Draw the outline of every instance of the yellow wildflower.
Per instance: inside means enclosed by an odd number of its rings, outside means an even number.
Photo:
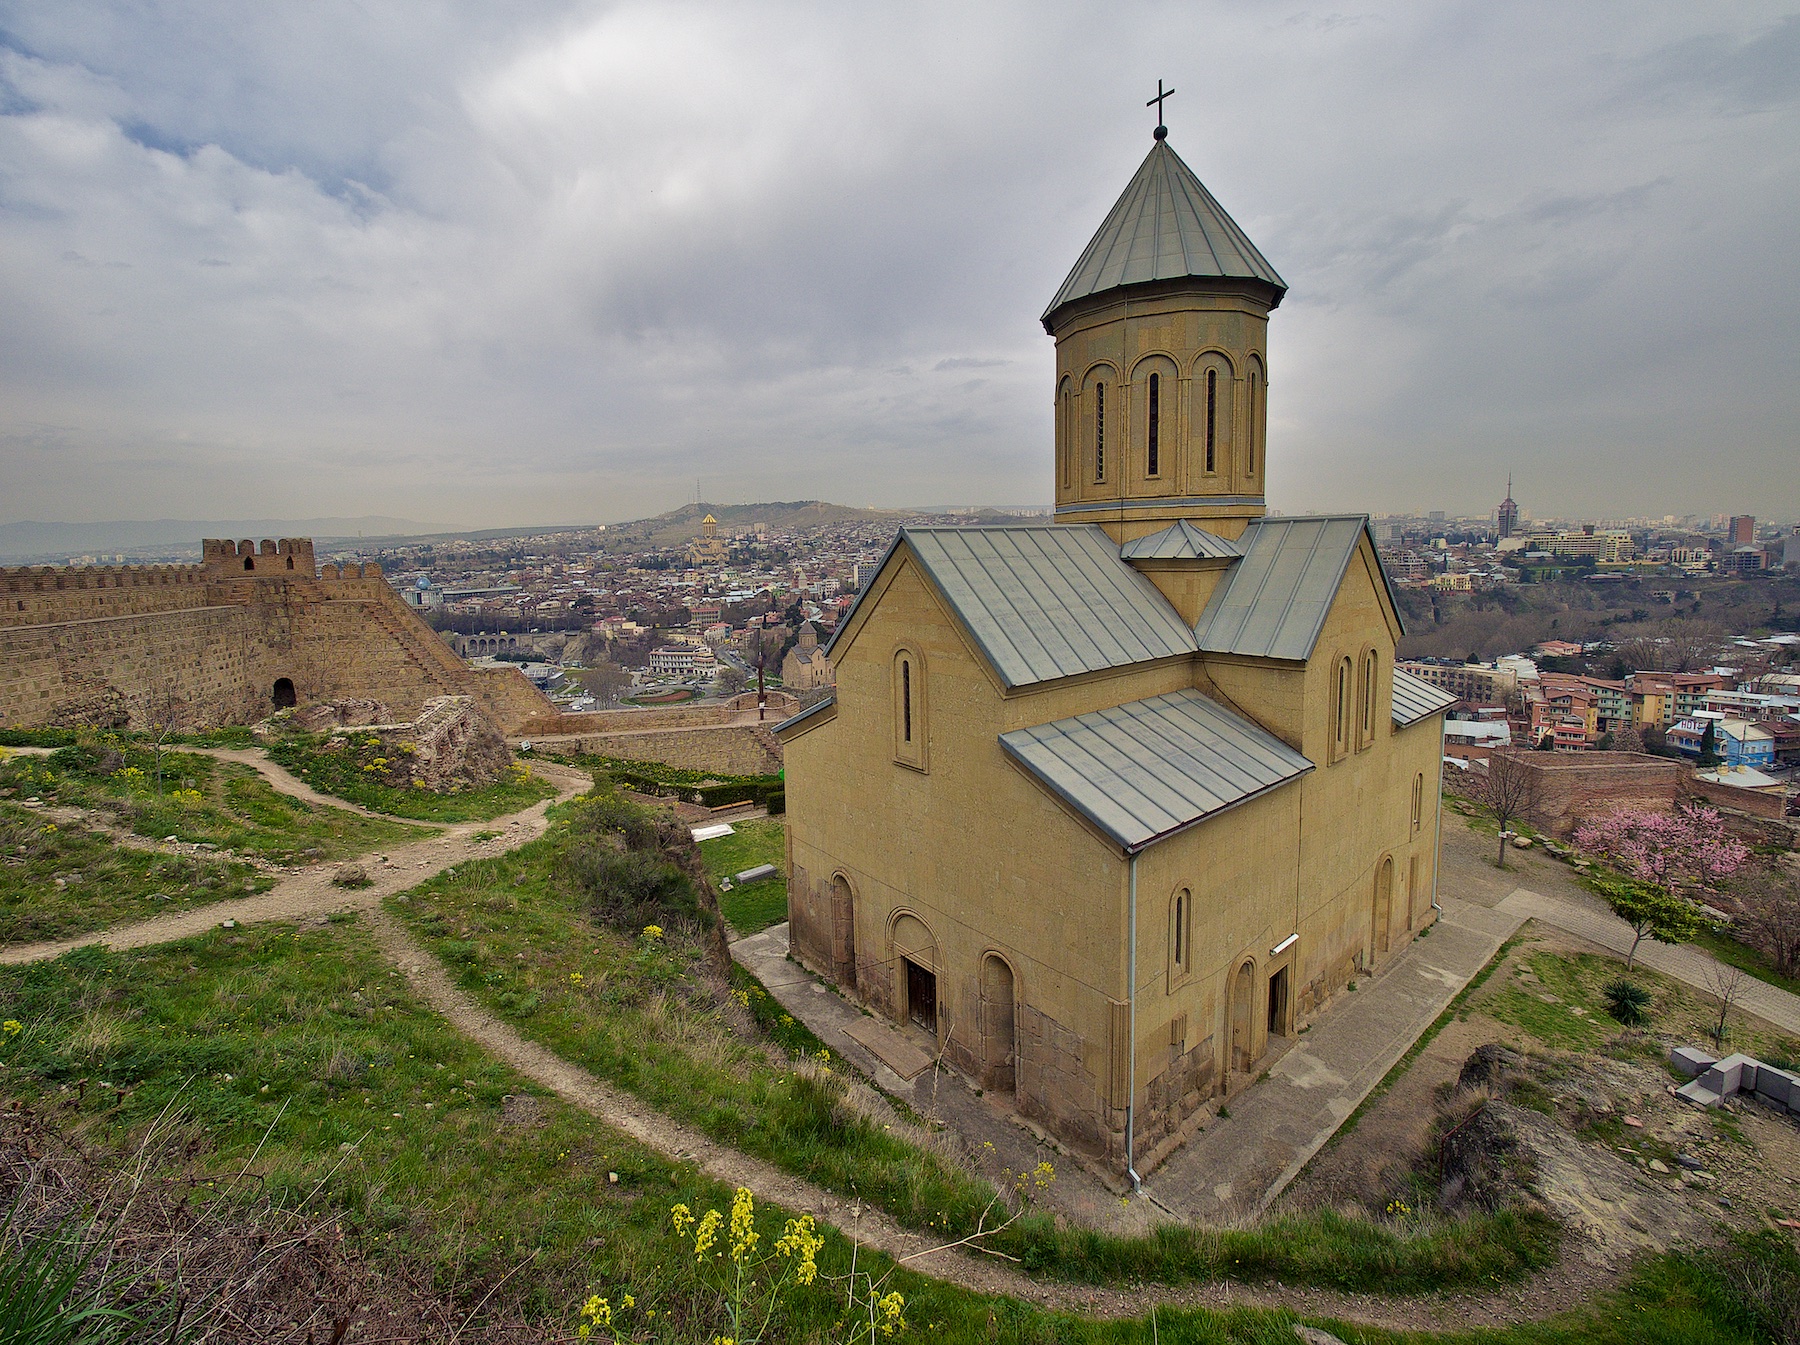
[[[9,1037],[15,1037],[23,1031],[23,1024],[17,1019],[8,1019],[0,1024],[0,1029]]]
[[[664,936],[664,929],[658,925],[651,924],[644,927],[642,932],[645,937],[655,940],[661,940]]]
[[[748,1257],[760,1239],[754,1228],[754,1202],[752,1193],[746,1188],[737,1188],[733,1201],[730,1222],[731,1254],[733,1261],[741,1265]]]
[[[686,1203],[678,1203],[671,1208],[671,1216],[674,1229],[678,1237],[685,1237],[686,1229],[695,1223],[695,1219]]]
[[[569,978],[572,984],[578,986],[582,983],[584,978],[582,973],[578,972],[572,972]]]
[[[714,1209],[707,1212],[700,1220],[695,1233],[695,1258],[697,1262],[703,1259],[706,1253],[711,1250],[716,1240],[718,1230],[723,1219],[718,1210]]]
[[[635,1307],[635,1297],[629,1293],[622,1294],[621,1304],[622,1308],[628,1310]]]
[[[882,1334],[891,1336],[906,1327],[903,1315],[904,1297],[898,1292],[891,1292],[877,1300],[878,1326]]]
[[[816,1232],[813,1217],[806,1215],[796,1219],[788,1219],[783,1237],[776,1243],[776,1252],[781,1255],[798,1258],[795,1268],[795,1280],[802,1285],[812,1285],[817,1277],[816,1256],[824,1245],[824,1238]]]

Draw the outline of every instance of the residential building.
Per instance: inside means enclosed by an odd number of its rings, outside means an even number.
[[[1406,661],[1398,665],[1406,672],[1452,694],[1458,699],[1474,704],[1503,705],[1518,688],[1518,677],[1515,671],[1482,663],[1464,664],[1429,661]]]

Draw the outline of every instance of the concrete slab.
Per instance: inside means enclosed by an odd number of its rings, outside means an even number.
[[[1701,1080],[1695,1080],[1678,1088],[1675,1095],[1692,1104],[1706,1108],[1718,1108],[1722,1100],[1719,1094],[1706,1087]]]
[[[1683,1046],[1671,1049],[1669,1059],[1672,1066],[1690,1079],[1698,1077],[1717,1062],[1715,1057],[1697,1048]]]
[[[902,1079],[910,1082],[931,1065],[931,1057],[922,1049],[906,1039],[902,1034],[886,1024],[871,1018],[845,1026],[846,1035],[865,1046]]]

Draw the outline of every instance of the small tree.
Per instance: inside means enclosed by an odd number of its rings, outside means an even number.
[[[1735,873],[1749,855],[1746,847],[1725,835],[1717,809],[1688,803],[1666,813],[1624,808],[1577,828],[1574,839],[1579,849],[1608,863],[1636,881],[1598,884],[1614,913],[1633,927],[1635,937],[1627,960],[1629,970],[1644,936],[1669,945],[1691,938],[1701,925],[1701,913],[1682,893],[1703,888]]]
[[[1699,749],[1699,763],[1702,767],[1719,765],[1721,761],[1717,748],[1717,734],[1715,721],[1708,719],[1706,723]]]
[[[142,717],[145,727],[154,735],[152,740],[155,756],[155,773],[157,796],[163,797],[163,757],[166,740],[183,727],[187,717],[187,703],[177,692],[172,679],[162,679],[157,682],[148,695]]]
[[[1497,866],[1506,869],[1506,841],[1510,823],[1530,813],[1541,801],[1543,772],[1525,758],[1510,752],[1495,752],[1488,758],[1486,776],[1478,777],[1473,791],[1497,822],[1500,834]]]
[[[726,696],[733,696],[744,690],[748,680],[743,671],[733,666],[727,666],[718,675],[717,682],[720,693]]]
[[[1646,749],[1643,737],[1635,724],[1629,724],[1614,731],[1612,750],[1622,752],[1643,753]]]
[[[1728,1035],[1728,1015],[1740,997],[1748,975],[1741,969],[1725,963],[1715,962],[1709,968],[1707,974],[1708,986],[1719,999],[1719,1012],[1717,1021],[1709,1031],[1716,1049],[1721,1049]]]
[[[605,660],[575,674],[575,680],[591,695],[603,705],[616,705],[631,686],[631,675],[616,664]]]

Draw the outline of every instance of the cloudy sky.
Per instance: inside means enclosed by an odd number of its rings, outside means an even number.
[[[1532,513],[1800,512],[1800,20],[1788,2],[1289,4],[557,4],[547,0],[168,4],[0,1],[0,520],[387,514],[464,527],[636,517],[702,494],[720,502],[817,497],[861,505],[1048,502],[1052,347],[1036,318],[1152,142],[1145,98],[1166,79],[1171,141],[1292,286],[1271,327],[1270,500],[1281,510],[1489,509],[1511,470]]]

